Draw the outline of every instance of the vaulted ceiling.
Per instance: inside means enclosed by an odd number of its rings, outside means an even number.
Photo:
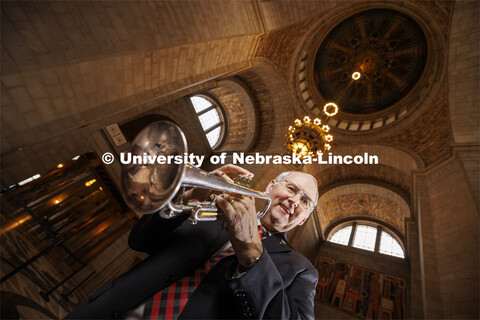
[[[185,105],[174,101],[200,91],[216,96],[225,107],[231,131],[219,151],[238,151],[282,153],[286,129],[296,117],[318,115],[324,102],[331,98],[315,88],[315,56],[323,53],[317,49],[338,47],[338,33],[332,32],[339,25],[358,22],[368,10],[385,10],[386,15],[395,11],[400,20],[393,18],[389,30],[394,34],[397,26],[408,20],[425,34],[426,49],[418,54],[425,55],[424,68],[418,67],[417,76],[404,83],[408,89],[403,92],[391,87],[398,99],[367,112],[341,111],[330,123],[335,136],[334,151],[340,154],[363,152],[376,153],[381,160],[378,166],[323,166],[298,168],[317,176],[323,207],[316,210],[321,232],[345,214],[333,209],[356,204],[362,197],[369,209],[344,210],[374,216],[403,231],[399,218],[409,217],[412,192],[411,172],[434,164],[449,156],[452,141],[467,142],[478,141],[478,125],[469,123],[470,131],[458,123],[470,106],[455,107],[459,102],[453,99],[448,87],[456,85],[455,75],[448,77],[447,66],[457,53],[450,51],[450,31],[454,9],[454,1],[253,1],[159,1],[145,2],[129,1],[111,2],[99,1],[1,2],[1,51],[1,136],[2,178],[11,184],[37,173],[46,173],[59,162],[69,161],[73,156],[92,150],[98,153],[114,148],[109,141],[99,141],[106,126],[127,121],[153,113],[166,115],[188,128],[187,136],[199,151],[210,153],[206,143],[194,134],[197,126],[184,111]],[[374,46],[355,58],[379,61]],[[259,181],[268,181],[267,170],[252,169],[259,172]],[[375,37],[360,32],[358,39],[359,43]],[[384,200],[391,191],[398,197],[398,201]],[[368,207],[369,203],[384,203],[384,209]],[[412,60],[402,61],[406,70],[410,70]],[[390,43],[393,48],[400,37]],[[336,52],[330,59],[340,58]]]

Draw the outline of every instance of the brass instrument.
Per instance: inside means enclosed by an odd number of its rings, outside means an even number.
[[[172,159],[176,156],[182,157],[188,153],[186,139],[181,129],[173,123],[166,121],[158,121],[149,125],[140,132],[132,142],[131,155],[131,163],[122,166],[122,187],[125,199],[130,208],[134,211],[141,214],[159,212],[163,218],[170,218],[188,213],[190,222],[216,220],[221,213],[220,209],[216,206],[214,201],[201,203],[196,205],[174,204],[172,201],[180,190],[180,188],[191,187],[202,188],[254,197],[265,200],[265,208],[257,214],[260,219],[266,213],[270,206],[271,200],[268,194],[224,180],[216,176],[183,161],[179,164],[172,163],[164,165],[162,161],[154,161],[160,157],[164,159]]]

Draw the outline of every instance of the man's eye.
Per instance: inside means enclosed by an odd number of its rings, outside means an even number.
[[[287,189],[290,191],[295,192],[296,191],[295,187],[291,186],[287,186]]]

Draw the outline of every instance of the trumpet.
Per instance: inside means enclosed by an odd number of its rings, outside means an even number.
[[[133,211],[141,214],[159,212],[161,217],[168,219],[181,215],[188,214],[190,223],[194,224],[200,221],[210,221],[215,220],[223,214],[214,201],[201,203],[196,205],[174,204],[173,201],[180,190],[180,200],[186,187],[203,188],[218,191],[238,194],[265,200],[265,206],[257,215],[260,219],[268,211],[271,201],[270,196],[266,193],[251,189],[251,188],[227,181],[185,162],[178,163],[160,164],[158,160],[146,163],[133,161],[130,163],[122,166],[122,172],[121,181],[124,198],[127,204]],[[132,159],[156,159],[160,156],[164,159],[187,154],[187,145],[185,136],[181,129],[174,123],[166,121],[157,121],[144,128],[135,138],[132,143],[131,152]]]

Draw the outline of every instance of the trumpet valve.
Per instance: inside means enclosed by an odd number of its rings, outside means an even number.
[[[251,183],[252,179],[247,177],[243,175],[238,175],[234,180],[235,183],[242,186],[247,188],[251,188]]]

